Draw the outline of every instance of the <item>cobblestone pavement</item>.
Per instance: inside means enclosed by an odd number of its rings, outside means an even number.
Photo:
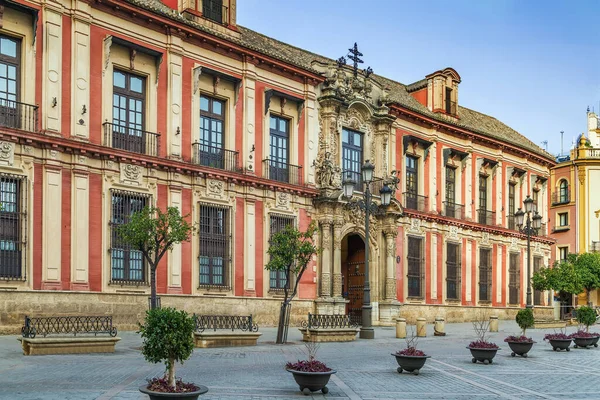
[[[233,348],[197,349],[177,372],[183,379],[208,386],[209,391],[202,399],[324,399],[600,399],[600,348],[574,349],[569,352],[554,352],[542,339],[544,334],[555,330],[532,330],[528,332],[537,342],[528,358],[512,358],[503,337],[519,332],[515,322],[500,321],[500,333],[491,334],[491,339],[502,347],[492,365],[472,364],[470,354],[465,347],[474,337],[470,324],[446,324],[446,337],[432,337],[432,326],[428,326],[428,337],[419,340],[419,347],[432,356],[418,376],[396,373],[397,364],[391,353],[403,347],[405,341],[395,338],[395,328],[376,328],[376,339],[342,343],[324,343],[319,349],[318,358],[337,370],[330,381],[328,394],[302,395],[290,374],[283,369],[284,362],[305,358],[305,349],[297,328],[290,328],[290,345],[274,345],[275,328],[265,328],[258,346]],[[139,350],[141,343],[139,336],[132,332],[122,332],[115,354],[36,356],[24,357],[15,336],[0,336],[0,399],[49,399],[53,400],[108,399],[126,400],[147,398],[136,389],[149,377],[163,374],[163,365],[146,363]]]

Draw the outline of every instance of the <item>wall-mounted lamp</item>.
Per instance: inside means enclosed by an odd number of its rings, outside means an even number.
[[[53,97],[51,103],[52,108],[55,108],[57,105],[57,97]]]

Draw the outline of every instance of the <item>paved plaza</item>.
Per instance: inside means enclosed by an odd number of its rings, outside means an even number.
[[[472,364],[469,352],[465,347],[474,337],[471,324],[446,324],[446,337],[432,337],[432,326],[428,325],[428,337],[419,340],[419,347],[432,356],[418,376],[396,373],[396,360],[389,354],[405,346],[404,340],[395,339],[395,328],[376,328],[376,340],[321,344],[317,357],[338,371],[329,384],[330,392],[326,395],[314,393],[311,398],[348,399],[600,399],[600,348],[587,349],[573,349],[569,352],[554,352],[548,344],[542,341],[543,335],[554,330],[532,330],[528,332],[537,342],[528,358],[512,358],[503,337],[519,332],[513,321],[500,321],[500,332],[491,335],[491,339],[502,347],[492,365]],[[38,356],[24,357],[15,336],[0,336],[0,399],[58,399],[62,400],[89,399],[148,399],[136,390],[146,379],[163,373],[163,365],[146,363],[140,352],[141,340],[135,332],[121,332],[116,352],[111,354]],[[310,398],[300,393],[292,377],[283,367],[285,362],[305,358],[305,349],[297,328],[290,328],[290,345],[274,345],[275,328],[262,328],[263,336],[256,347],[197,349],[183,367],[179,366],[177,377],[209,386],[209,391],[202,399],[295,399]]]

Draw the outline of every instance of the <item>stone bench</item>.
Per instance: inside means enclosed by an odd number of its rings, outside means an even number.
[[[121,339],[117,336],[117,329],[112,324],[112,316],[72,316],[50,317],[33,317],[26,316],[24,325],[21,330],[23,336],[17,339],[21,342],[24,355],[76,354],[91,353],[113,353],[116,343]],[[109,336],[97,336],[105,334]]]
[[[309,312],[307,321],[302,321],[302,328],[299,329],[303,336],[303,341],[310,342],[339,342],[354,341],[359,330],[358,326],[350,320],[350,316],[346,315],[312,314]]]
[[[252,315],[246,316],[206,315],[194,315],[196,326],[194,337],[195,347],[203,348],[220,347],[251,346],[256,346],[258,338],[263,334],[258,332],[258,325],[253,322]]]

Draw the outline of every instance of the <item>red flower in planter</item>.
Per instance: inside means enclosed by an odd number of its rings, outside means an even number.
[[[530,338],[522,335],[520,336],[509,336],[504,339],[504,342],[510,342],[527,343],[531,343],[533,342],[532,338]]]
[[[295,363],[288,362],[286,365],[286,369],[304,372],[328,372],[332,370],[329,368],[323,363],[319,361],[315,360],[300,360]]]
[[[396,355],[401,356],[427,356],[424,352],[413,347],[409,347],[395,353]]]
[[[486,349],[497,349],[499,348],[496,344],[489,342],[481,340],[476,340],[478,341],[474,341],[469,344],[469,348]]]

